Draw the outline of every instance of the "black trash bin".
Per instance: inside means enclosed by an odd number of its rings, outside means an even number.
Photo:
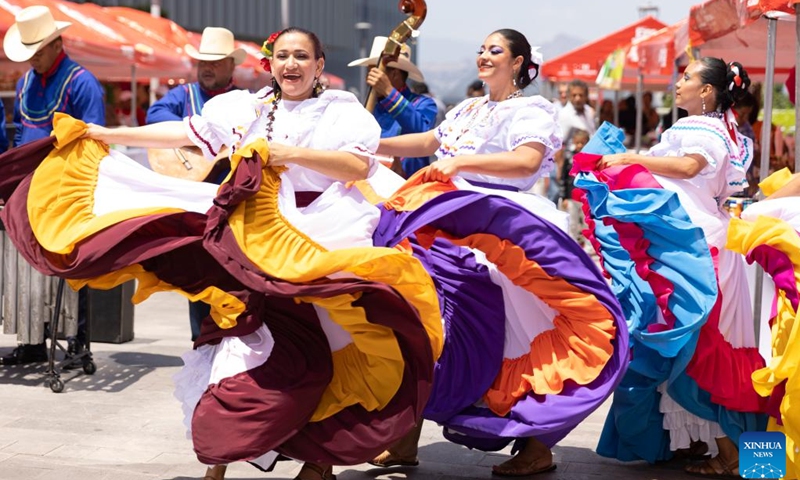
[[[134,336],[133,322],[134,318],[134,307],[131,300],[135,290],[135,281],[129,281],[110,290],[103,290],[89,289],[87,301],[87,317],[90,323],[90,342],[117,343],[123,343],[133,340]]]

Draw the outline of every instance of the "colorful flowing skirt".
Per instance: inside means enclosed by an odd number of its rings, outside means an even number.
[[[592,259],[564,232],[563,217],[550,202],[524,193],[471,188],[458,178],[446,183],[423,183],[417,173],[387,202],[376,235],[376,244],[410,248],[436,281],[445,329],[445,346],[436,366],[433,391],[424,412],[425,418],[443,425],[445,437],[453,442],[484,450],[500,450],[513,440],[535,437],[551,447],[604,402],[620,380],[627,363],[627,332],[619,304]]]
[[[733,219],[730,225],[728,239],[728,248],[746,255],[749,262],[757,262],[772,279],[774,284],[774,293],[769,320],[772,358],[768,365],[752,374],[753,385],[759,394],[768,398],[769,430],[783,432],[786,436],[787,471],[785,478],[796,478],[800,473],[800,415],[796,412],[800,404],[800,345],[798,339],[800,320],[798,305],[800,301],[800,197],[787,197],[755,203],[741,214],[742,219]],[[762,191],[767,195],[787,181],[790,176],[786,170],[775,174],[761,184]]]
[[[541,210],[533,199],[458,189],[455,183],[420,183],[420,174],[394,193],[395,187],[380,173],[349,185],[337,183],[305,205],[291,183],[281,181],[280,170],[264,167],[268,152],[267,142],[256,141],[233,154],[231,176],[220,186],[161,177],[98,142],[81,139],[86,125],[58,114],[53,137],[15,149],[0,158],[0,197],[7,201],[2,217],[16,248],[41,272],[69,279],[74,287],[110,288],[131,278],[139,281],[134,301],[142,301],[156,291],[174,291],[212,307],[193,350],[184,355],[185,366],[176,377],[176,396],[181,400],[198,460],[209,465],[247,460],[267,469],[279,454],[299,460],[344,465],[368,461],[408,432],[424,417],[441,423],[451,441],[488,450],[499,449],[515,439],[534,436],[552,446],[611,395],[627,365],[628,338],[622,309],[600,272],[582,249],[551,221],[559,216]]]
[[[741,432],[763,429],[765,401],[752,387],[750,375],[765,365],[755,346],[735,347],[720,331],[722,297],[717,272],[738,260],[733,252],[710,249],[702,229],[693,224],[674,192],[666,190],[650,172],[638,165],[618,167],[597,171],[594,166],[602,155],[624,151],[618,131],[605,124],[575,159],[575,199],[582,202],[588,227],[584,233],[600,255],[603,267],[623,308],[631,334],[630,363],[628,371],[616,391],[597,450],[601,455],[627,461],[643,459],[652,462],[669,459],[673,449],[687,447],[692,439],[703,439],[713,444],[713,437],[727,435],[736,443]],[[731,299],[739,298],[728,292]]]
[[[57,114],[53,137],[7,152],[2,158],[0,194],[7,204],[1,215],[13,243],[30,263],[44,273],[69,279],[72,285],[108,288],[133,278],[139,282],[134,301],[142,301],[155,291],[174,291],[211,305],[211,314],[177,381],[176,393],[184,403],[198,460],[209,465],[248,460],[267,465],[280,453],[295,459],[335,464],[356,464],[370,459],[408,432],[420,419],[432,385],[433,366],[442,349],[442,327],[434,284],[420,262],[404,251],[372,247],[372,232],[379,219],[379,210],[354,191],[337,183],[301,212],[289,184],[281,185],[279,172],[263,166],[268,155],[266,141],[249,145],[233,155],[233,174],[222,186],[172,179],[155,174],[100,143],[82,138],[85,124]],[[333,219],[339,228],[330,228]]]

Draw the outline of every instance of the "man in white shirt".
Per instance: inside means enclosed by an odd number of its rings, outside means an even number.
[[[558,122],[562,130],[562,143],[565,148],[570,146],[572,134],[578,130],[583,130],[592,135],[596,132],[596,122],[594,109],[588,105],[588,97],[589,91],[588,86],[583,80],[573,80],[568,87],[568,94],[569,102],[558,112]]]
[[[555,155],[555,167],[551,173],[547,196],[562,209],[570,212],[570,234],[578,243],[583,243],[583,237],[581,232],[583,228],[582,215],[579,205],[563,195],[565,188],[562,182],[568,176],[564,174],[564,169],[571,166],[565,164],[565,151],[574,151],[575,147],[573,139],[574,134],[580,131],[587,132],[591,137],[596,131],[595,111],[588,104],[589,87],[584,81],[576,79],[570,82],[568,86],[568,95],[569,101],[558,113],[558,122],[562,131],[562,150]]]
[[[568,84],[564,83],[560,83],[558,86],[558,97],[553,98],[552,102],[556,109],[557,113],[561,111],[568,103]]]

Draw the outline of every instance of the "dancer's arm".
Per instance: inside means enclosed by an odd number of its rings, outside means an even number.
[[[512,151],[488,154],[464,155],[440,160],[432,163],[425,180],[430,181],[444,181],[461,172],[465,172],[505,178],[523,178],[535,174],[540,168],[545,152],[545,146],[536,142],[521,145]]]
[[[791,180],[768,197],[765,199],[767,200],[786,197],[793,196],[800,196],[800,173],[794,174]]]
[[[687,179],[695,177],[705,168],[708,163],[706,159],[701,155],[697,154],[690,154],[680,157],[655,157],[630,153],[621,153],[603,156],[599,163],[599,168],[603,169],[611,166],[620,165],[629,165],[638,164],[647,168],[650,172],[667,177],[681,179]]]
[[[440,145],[432,131],[427,132],[401,135],[394,137],[381,139],[377,154],[394,157],[426,157],[434,154]]]
[[[269,165],[279,165],[294,164],[308,168],[340,181],[352,181],[365,179],[369,171],[369,162],[367,158],[346,151],[328,150],[320,150],[286,145],[275,142],[270,142],[270,150]]]
[[[108,128],[93,124],[89,124],[85,137],[103,142],[107,144],[115,144],[133,147],[166,148],[175,148],[193,145],[187,134],[182,121],[171,121],[137,127],[125,128]]]

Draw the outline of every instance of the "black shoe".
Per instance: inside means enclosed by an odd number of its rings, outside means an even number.
[[[0,365],[13,365],[47,361],[48,357],[45,343],[39,343],[41,344],[31,345],[26,344],[20,345],[9,354],[0,358]]]
[[[79,355],[84,352],[85,347],[83,342],[76,337],[70,337],[67,339],[68,345],[67,354],[70,356],[75,356]]]

